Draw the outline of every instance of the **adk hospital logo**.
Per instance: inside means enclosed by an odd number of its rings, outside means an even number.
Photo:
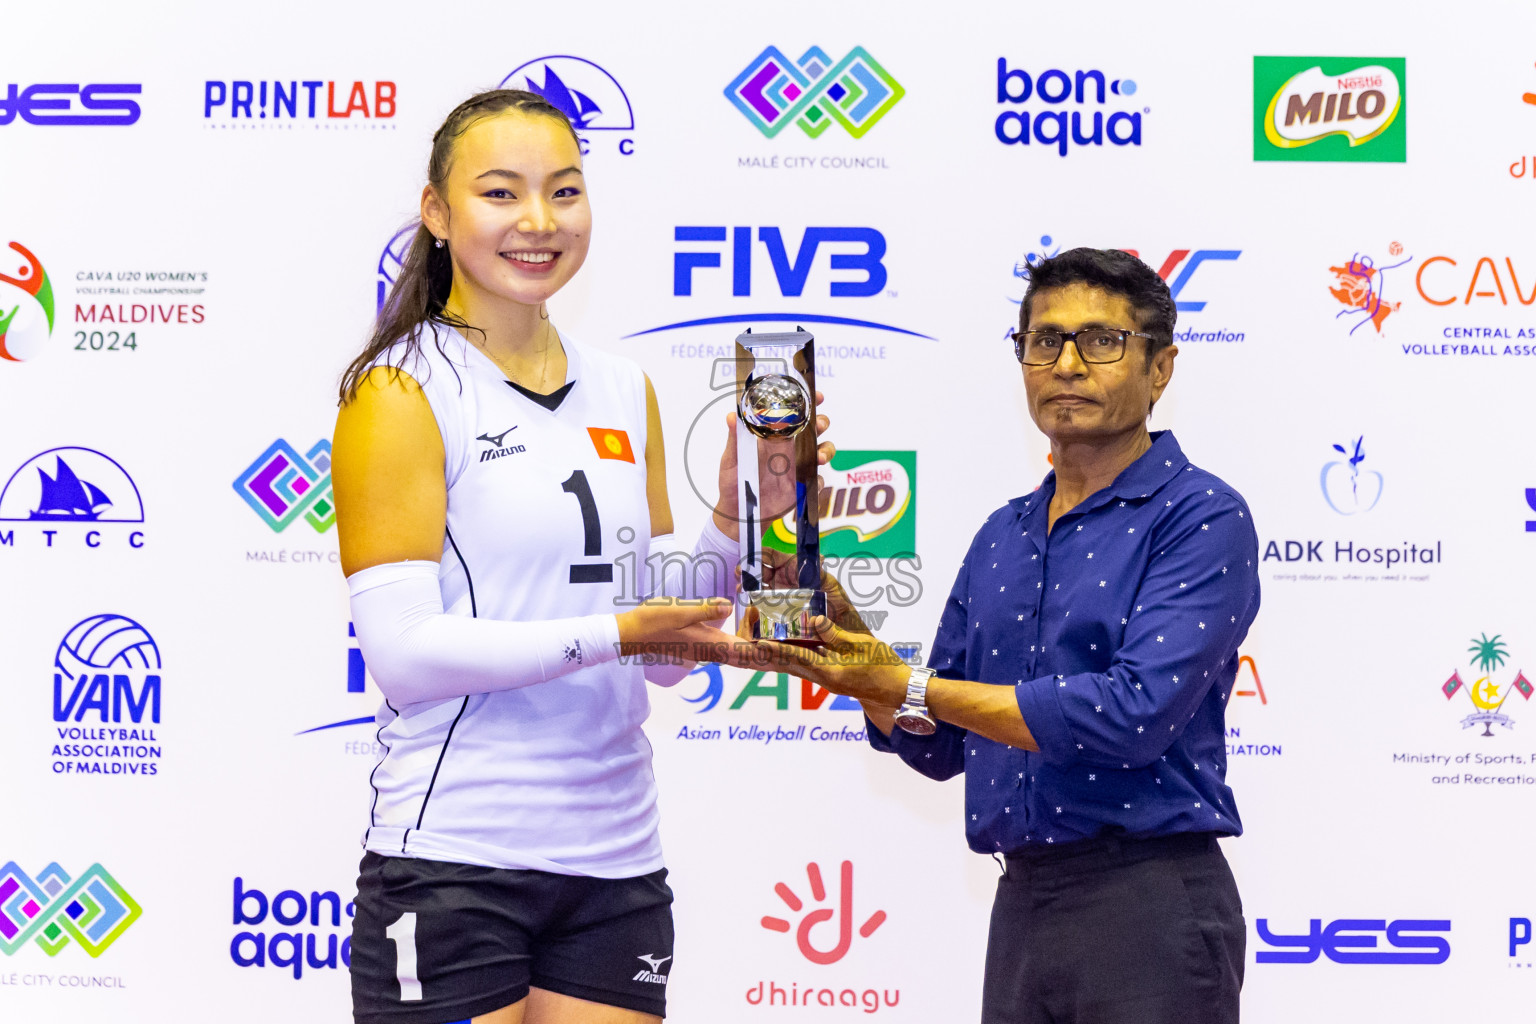
[[[74,879],[59,863],[49,863],[35,878],[13,861],[0,868],[0,953],[12,957],[30,942],[53,958],[73,942],[91,958],[96,958],[117,941],[142,914],[142,907],[101,864],[94,864]],[[92,979],[73,979],[80,983]],[[83,985],[69,987],[99,987]]]
[[[14,253],[0,253],[0,260],[11,254],[12,260],[0,264],[0,359],[12,362],[24,362],[37,357],[45,347],[53,331],[55,320],[55,305],[52,285],[42,263],[33,252],[18,242],[10,241],[9,247]]]

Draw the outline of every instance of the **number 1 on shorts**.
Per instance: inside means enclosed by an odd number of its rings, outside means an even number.
[[[395,944],[397,965],[397,978],[401,1001],[419,1001],[423,999],[422,987],[417,975],[417,955],[415,936],[417,916],[415,912],[406,912],[386,929],[386,936]]]

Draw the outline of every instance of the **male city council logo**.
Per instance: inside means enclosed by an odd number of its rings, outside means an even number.
[[[22,259],[0,262],[0,359],[16,362],[28,361],[41,353],[52,333],[55,319],[54,298],[50,280],[38,258],[19,242],[11,241],[8,247]],[[0,261],[10,254],[0,252]]]
[[[1383,478],[1381,472],[1360,468],[1365,459],[1362,434],[1347,445],[1335,443],[1332,448],[1344,457],[1324,463],[1320,480],[1323,495],[1328,506],[1338,514],[1347,516],[1371,511],[1380,500],[1383,489]]]
[[[1406,162],[1406,58],[1384,58],[1257,56],[1253,57],[1254,160]]]
[[[585,58],[568,55],[553,55],[535,59],[518,66],[502,80],[499,87],[522,89],[536,93],[565,114],[579,135],[594,131],[633,131],[635,127],[634,113],[626,92],[615,77],[599,65]]]
[[[57,863],[51,863],[34,878],[12,861],[0,868],[0,952],[10,957],[31,941],[50,956],[55,956],[73,941],[92,958],[100,956],[142,915],[142,908],[100,863],[91,865],[82,875],[74,879]]]
[[[1458,668],[1441,687],[1441,692],[1449,700],[1464,689],[1474,706],[1474,713],[1462,719],[1463,729],[1483,726],[1482,737],[1493,737],[1492,726],[1496,724],[1507,730],[1513,727],[1513,719],[1502,711],[1511,693],[1517,693],[1528,702],[1536,688],[1518,669],[1513,680],[1503,685],[1495,681],[1495,674],[1508,658],[1506,646],[1499,635],[1489,638],[1485,633],[1472,640],[1469,651],[1473,656],[1473,674],[1479,677],[1469,686],[1464,684]]]
[[[766,137],[772,138],[793,122],[811,139],[819,138],[835,122],[854,138],[861,138],[902,99],[906,90],[862,47],[856,47],[835,64],[823,49],[814,45],[797,60],[791,62],[779,48],[769,45],[725,88],[725,97]]]
[[[134,482],[125,469],[109,456],[93,449],[72,446],[50,449],[27,460],[0,489],[0,521],[88,522],[124,522],[141,523],[145,521],[142,499]]]
[[[234,489],[274,532],[281,532],[302,516],[317,533],[325,533],[335,523],[335,510],[331,487],[331,443],[323,438],[302,455],[284,439],[279,438],[239,475],[232,485]]]
[[[916,451],[839,451],[823,474],[824,484],[820,496],[818,525],[823,555],[842,557],[857,555],[890,558],[915,553]],[[763,540],[766,547],[793,553],[798,530],[794,511],[774,522]]]
[[[1404,246],[1395,240],[1388,247],[1388,255],[1391,261],[1378,259],[1370,253],[1355,252],[1348,260],[1328,267],[1334,281],[1328,292],[1346,308],[1335,314],[1335,319],[1344,319],[1351,324],[1349,331],[1350,336],[1369,323],[1379,335],[1387,318],[1401,309],[1401,301],[1388,298],[1387,273],[1405,266],[1413,261],[1413,255],[1403,257]],[[1393,294],[1397,291],[1394,281]]]

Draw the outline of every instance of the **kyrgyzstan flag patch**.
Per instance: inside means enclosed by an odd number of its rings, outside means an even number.
[[[599,458],[627,461],[633,465],[636,461],[627,431],[611,428],[589,427],[588,432],[592,439]]]

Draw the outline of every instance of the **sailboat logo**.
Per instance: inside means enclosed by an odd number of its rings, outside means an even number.
[[[141,497],[134,482],[121,465],[101,452],[81,447],[62,447],[45,451],[28,460],[12,475],[0,492],[0,521],[65,522],[145,522]]]
[[[631,131],[635,128],[633,111],[625,92],[616,79],[600,66],[583,58],[565,55],[543,57],[526,63],[515,69],[501,82],[501,87],[522,89],[536,93],[566,114],[578,133],[590,131]]]

